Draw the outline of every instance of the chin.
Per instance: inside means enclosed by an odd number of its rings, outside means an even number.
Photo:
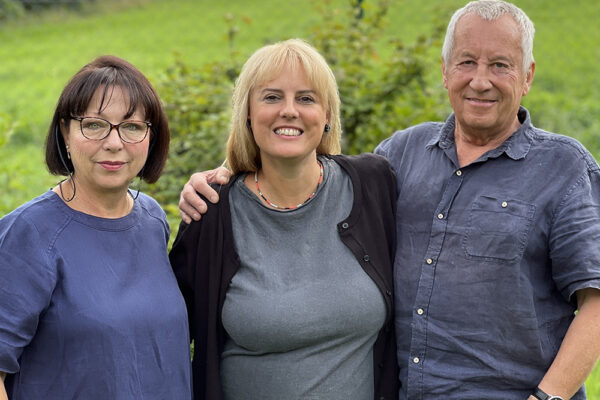
[[[497,123],[495,116],[489,115],[470,115],[463,119],[462,125],[471,129],[489,129],[494,127]]]

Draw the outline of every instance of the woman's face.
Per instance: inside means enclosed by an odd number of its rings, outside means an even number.
[[[253,89],[250,99],[249,115],[253,136],[259,148],[262,164],[271,160],[296,159],[301,159],[316,153],[316,149],[321,141],[327,119],[327,113],[322,99],[309,82],[305,72],[301,67],[294,71],[287,66],[275,79]]]
[[[99,196],[111,192],[125,192],[132,181],[142,168],[147,158],[150,134],[146,135],[143,141],[136,143],[124,143],[120,138],[116,129],[112,129],[106,138],[99,140],[91,140],[83,136],[79,121],[72,119],[68,121],[60,122],[65,142],[68,145],[78,191],[84,191],[89,195],[93,194]],[[115,125],[121,123],[125,118],[128,108],[128,96],[117,86],[108,90],[107,95],[110,99],[104,105],[104,109],[98,113],[104,87],[99,88],[94,95],[85,113],[79,117],[97,117],[102,118]],[[128,120],[145,121],[145,115],[138,109]]]

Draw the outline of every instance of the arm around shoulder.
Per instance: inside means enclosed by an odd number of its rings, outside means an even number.
[[[226,167],[218,167],[218,168],[193,174],[185,185],[180,194],[179,208],[181,217],[184,222],[189,223],[193,220],[199,221],[202,214],[207,213],[207,202],[199,196],[202,195],[212,203],[219,202],[219,195],[210,184],[227,184],[231,176],[231,172]]]

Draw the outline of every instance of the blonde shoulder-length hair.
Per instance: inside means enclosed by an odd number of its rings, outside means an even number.
[[[232,99],[233,107],[229,135],[226,152],[227,158],[226,163],[233,173],[257,171],[261,165],[259,149],[247,122],[249,117],[249,101],[254,89],[277,77],[285,67],[289,67],[293,70],[301,67],[305,73],[313,89],[324,105],[331,130],[323,135],[321,141],[316,150],[318,154],[339,154],[341,150],[340,142],[341,138],[340,103],[338,88],[334,74],[321,54],[313,47],[303,40],[297,39],[291,39],[262,47],[253,54],[245,63],[236,81]]]

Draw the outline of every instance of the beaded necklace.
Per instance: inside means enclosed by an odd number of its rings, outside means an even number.
[[[320,175],[315,189],[305,201],[295,206],[289,207],[281,207],[269,201],[260,190],[258,182],[258,171],[255,171],[254,178],[256,186],[256,190],[257,190],[260,197],[263,201],[272,207],[276,209],[285,210],[290,210],[298,208],[304,205],[311,199],[314,197],[319,187],[323,180],[323,166],[321,162],[317,160],[320,168]]]

